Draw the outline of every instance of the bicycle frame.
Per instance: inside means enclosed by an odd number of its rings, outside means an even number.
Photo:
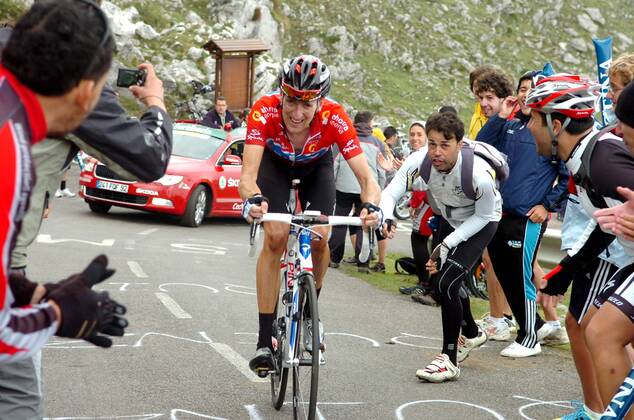
[[[302,309],[299,306],[299,285],[297,281],[305,272],[312,272],[313,267],[312,260],[311,247],[312,231],[308,228],[291,225],[287,247],[282,260],[281,269],[284,273],[283,292],[283,296],[288,297],[290,293],[292,305],[286,305],[284,315],[291,322],[286,324],[288,341],[288,345],[283,349],[283,367],[289,367],[295,363],[299,363],[299,360],[292,360],[292,351],[298,338],[298,326],[296,314]]]

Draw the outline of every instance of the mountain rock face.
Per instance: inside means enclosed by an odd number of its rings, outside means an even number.
[[[596,77],[596,60],[591,37],[613,36],[613,56],[634,50],[631,0],[600,2],[584,0],[553,0],[546,2],[517,2],[510,0],[459,0],[438,2],[429,0],[358,0],[347,2],[324,0],[112,0],[101,3],[110,20],[117,40],[118,53],[113,74],[118,66],[131,67],[143,61],[152,61],[164,83],[169,106],[175,115],[183,111],[173,105],[192,97],[190,80],[213,83],[216,63],[202,47],[210,39],[261,38],[272,48],[257,59],[255,92],[260,95],[274,87],[281,60],[302,53],[318,54],[331,68],[335,83],[330,95],[351,110],[369,109],[394,125],[405,127],[411,120],[424,119],[441,105],[454,105],[465,120],[470,116],[473,100],[468,87],[468,72],[477,65],[487,63],[500,67],[516,80],[517,76],[530,69],[539,69],[549,60],[557,71],[574,72]],[[27,0],[0,0],[0,18],[17,17],[31,2]],[[195,100],[203,108],[211,106],[211,94]]]

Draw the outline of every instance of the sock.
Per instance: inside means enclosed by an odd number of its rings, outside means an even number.
[[[259,330],[257,347],[256,349],[267,347],[273,351],[272,344],[272,326],[274,319],[274,314],[259,313]]]
[[[602,416],[602,413],[595,412],[588,407],[588,406],[584,404],[583,406],[586,413],[588,415],[594,420],[600,420]]]
[[[319,299],[320,294],[321,292],[321,288],[317,289],[316,290],[317,298]]]
[[[490,318],[491,322],[497,324],[504,323],[506,326],[506,322],[504,321],[505,317],[500,318],[496,318],[491,316]]]
[[[66,181],[63,180],[61,181],[60,190],[62,190],[66,189]]]
[[[561,328],[561,324],[560,320],[550,320],[546,322],[556,328]]]

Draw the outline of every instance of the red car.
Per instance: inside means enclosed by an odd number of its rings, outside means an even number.
[[[182,224],[191,227],[198,227],[207,216],[241,217],[242,203],[238,191],[239,180],[242,167],[242,154],[244,146],[245,128],[239,128],[228,133],[222,130],[209,128],[198,124],[178,123],[174,125],[172,153],[165,176],[156,181],[147,183],[124,180],[107,167],[93,158],[88,161],[80,175],[80,194],[93,212],[105,214],[114,206],[131,208],[179,216]]]

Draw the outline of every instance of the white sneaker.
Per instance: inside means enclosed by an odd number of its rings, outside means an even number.
[[[500,352],[500,355],[504,357],[519,358],[528,357],[536,355],[541,353],[541,347],[538,342],[534,348],[529,348],[522,345],[516,342],[514,342],[508,346]]]
[[[438,383],[458,379],[460,375],[460,369],[451,362],[446,354],[439,354],[428,366],[423,369],[416,370],[416,375],[420,380],[424,380],[429,382]]]
[[[307,351],[312,353],[312,345],[313,327],[313,323],[312,319],[306,319],[306,317],[303,321],[304,335],[303,333],[304,342],[304,346]],[[321,352],[325,351],[324,334],[324,330],[323,325],[321,321],[319,321],[319,338],[320,348]]]
[[[488,338],[489,339],[495,341],[508,341],[511,336],[511,332],[508,323],[504,320],[496,321],[491,318],[486,326],[483,325],[483,328]]]
[[[552,332],[539,342],[545,345],[555,346],[567,344],[570,342],[567,333],[566,329],[562,327],[554,328],[553,332]]]
[[[555,327],[554,327],[546,321],[536,332],[538,341],[541,343],[545,338],[555,331]]]
[[[469,355],[470,351],[482,345],[487,341],[487,337],[486,333],[482,329],[478,328],[478,335],[475,337],[470,339],[460,334],[459,341],[459,346],[457,352],[457,362],[460,363],[464,361]]]
[[[77,194],[71,192],[68,188],[66,188],[63,190],[57,189],[55,196],[57,198],[69,197],[73,197]]]

